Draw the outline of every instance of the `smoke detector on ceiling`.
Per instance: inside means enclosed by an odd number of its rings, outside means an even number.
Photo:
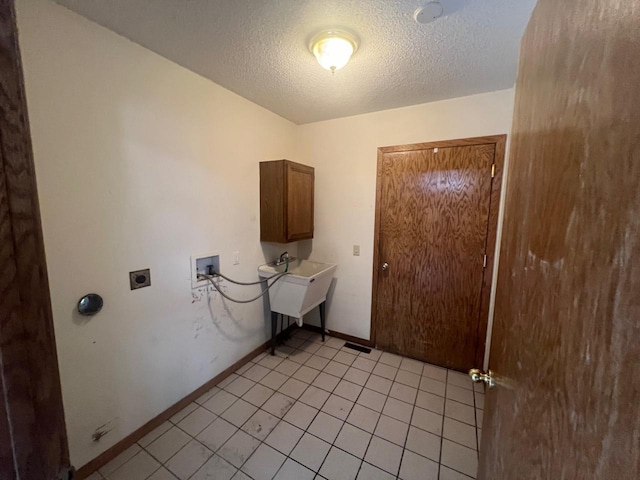
[[[432,1],[423,6],[418,8],[414,13],[413,17],[416,22],[420,24],[426,24],[434,21],[442,16],[444,11],[443,7],[441,3],[437,1]]]

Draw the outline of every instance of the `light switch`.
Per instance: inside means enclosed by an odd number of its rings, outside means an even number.
[[[358,245],[353,245],[353,256],[359,256],[360,254],[360,246]]]

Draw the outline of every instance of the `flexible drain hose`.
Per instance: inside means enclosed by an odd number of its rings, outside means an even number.
[[[250,285],[267,282],[267,288],[259,295],[251,299],[245,300],[241,300],[235,299],[231,297],[224,293],[218,285],[214,282],[213,277],[217,275],[223,278],[228,279],[222,275],[216,272],[214,276],[203,274],[198,274],[198,277],[203,277],[210,281],[217,291],[226,299],[236,303],[250,303],[264,296],[275,283],[283,277],[289,274],[285,272],[268,278],[263,281],[252,283],[243,283],[230,280],[232,283],[236,283],[242,285]],[[273,282],[269,284],[268,281],[273,279]]]

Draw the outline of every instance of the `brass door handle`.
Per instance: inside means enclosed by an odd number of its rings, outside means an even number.
[[[477,369],[471,369],[468,373],[474,383],[484,382],[489,388],[495,387],[495,383],[491,369],[485,375],[481,370]]]

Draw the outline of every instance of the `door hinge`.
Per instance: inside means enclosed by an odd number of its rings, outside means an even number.
[[[491,169],[491,178],[494,178],[495,177],[496,167],[495,163],[493,163]]]
[[[484,254],[483,263],[483,268],[486,268],[487,264],[487,256],[488,255]]]

